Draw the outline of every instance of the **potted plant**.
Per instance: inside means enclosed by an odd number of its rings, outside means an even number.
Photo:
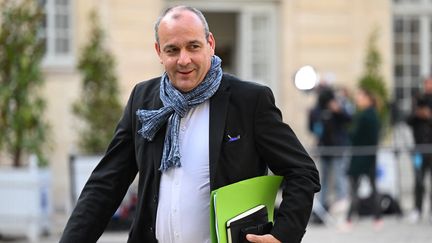
[[[0,8],[1,15],[0,38],[0,152],[0,164],[9,166],[2,167],[0,171],[0,193],[2,200],[0,200],[0,232],[5,231],[9,233],[24,233],[31,238],[35,238],[43,231],[49,230],[49,218],[51,211],[50,188],[51,175],[47,167],[48,163],[47,158],[43,155],[47,139],[48,126],[44,119],[43,113],[45,108],[45,102],[39,91],[44,83],[41,67],[41,63],[44,53],[44,43],[38,34],[43,18],[43,11],[35,1],[25,0],[22,1],[2,1]]]
[[[90,12],[89,21],[91,24],[89,40],[81,51],[77,67],[82,76],[81,89],[81,94],[79,99],[73,105],[73,112],[80,120],[79,139],[78,143],[79,153],[71,156],[71,160],[72,198],[73,204],[77,200],[82,189],[92,171],[100,160],[102,156],[113,136],[115,127],[118,122],[122,112],[122,106],[119,99],[119,90],[118,83],[115,71],[115,61],[113,56],[105,44],[105,35],[104,31],[101,27],[97,13],[94,10]],[[120,209],[117,213],[123,212],[124,209]]]
[[[359,81],[359,86],[373,93],[376,99],[377,107],[382,125],[382,131],[385,132],[388,127],[389,121],[389,96],[388,91],[384,82],[383,74],[382,76],[381,71],[382,59],[376,43],[379,33],[377,28],[371,34],[369,38],[364,68],[364,72]]]
[[[86,154],[102,154],[105,150],[112,137],[114,130],[122,111],[122,107],[119,98],[119,90],[118,83],[115,71],[115,61],[113,56],[105,45],[105,34],[100,25],[98,17],[95,11],[91,11],[89,21],[91,24],[90,37],[89,41],[81,51],[77,68],[80,72],[82,76],[81,93],[79,100],[73,104],[73,113],[82,121],[81,128],[79,132],[79,145],[80,151]]]

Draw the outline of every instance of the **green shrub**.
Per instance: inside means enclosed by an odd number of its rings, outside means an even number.
[[[376,43],[378,36],[378,31],[376,28],[372,33],[369,39],[365,64],[364,72],[362,76],[359,81],[359,87],[367,90],[373,94],[376,100],[377,110],[378,110],[382,126],[387,127],[389,120],[389,96],[388,91],[385,84],[383,76],[381,74],[381,65],[382,63],[381,56],[377,47]]]
[[[113,56],[104,45],[104,32],[100,25],[96,12],[92,11],[90,15],[91,31],[89,41],[81,51],[78,65],[78,69],[82,75],[82,90],[80,98],[73,106],[73,113],[83,121],[84,121],[82,129],[80,131],[80,137],[79,146],[82,152],[87,153],[103,153],[112,137],[115,126],[119,119],[122,108],[118,97],[119,91],[115,69],[115,61]]]
[[[39,165],[47,165],[47,160],[43,154],[43,147],[47,139],[48,126],[43,119],[43,114],[46,104],[39,92],[44,83],[40,65],[44,54],[44,43],[38,35],[43,17],[42,10],[36,1],[25,0],[23,1],[3,1],[0,7],[1,11],[0,50],[0,150],[11,158],[14,166],[21,166],[25,157],[34,154],[38,157]]]

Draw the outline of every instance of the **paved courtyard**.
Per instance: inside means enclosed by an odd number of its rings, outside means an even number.
[[[374,230],[372,219],[363,219],[357,222],[355,222],[351,231],[345,232],[336,227],[329,227],[321,225],[310,225],[302,242],[305,243],[383,243],[427,243],[432,242],[432,225],[428,222],[422,222],[418,224],[411,224],[399,218],[388,216],[384,218],[384,224],[380,231]]]
[[[391,216],[386,216],[384,219],[384,225],[382,229],[378,231],[373,229],[371,220],[366,218],[360,220],[354,223],[353,229],[349,232],[343,232],[336,227],[313,224],[309,226],[306,234],[302,242],[305,243],[387,243],[427,243],[432,242],[432,224],[425,221],[418,224],[411,224],[398,218]],[[106,232],[98,242],[101,243],[125,243],[127,240],[127,232]],[[59,233],[46,237],[41,238],[38,242],[43,243],[57,243],[59,239]],[[17,239],[12,241],[0,241],[0,242],[17,243],[29,243],[29,241],[22,239]]]

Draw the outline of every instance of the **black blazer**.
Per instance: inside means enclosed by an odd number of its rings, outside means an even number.
[[[318,173],[314,163],[288,125],[282,122],[281,112],[275,105],[273,94],[269,88],[260,85],[242,81],[225,74],[218,90],[210,100],[210,139],[209,143],[210,183],[211,190],[245,179],[267,174],[267,167],[275,174],[284,176],[283,199],[275,219],[275,224],[272,234],[283,242],[300,242],[305,230],[311,211],[314,193],[320,189]],[[92,174],[85,186],[64,231],[60,242],[64,243],[68,242],[75,243],[96,242],[104,230],[111,217],[121,202],[130,184],[138,172],[139,177],[138,188],[138,201],[135,219],[130,230],[128,243],[156,243],[155,226],[160,178],[162,174],[159,170],[166,127],[161,128],[152,141],[146,141],[137,132],[142,126],[136,115],[137,109],[157,109],[163,106],[159,96],[160,77],[151,80],[137,84],[132,92],[125,110],[105,155]],[[240,139],[234,142],[228,142],[228,135],[233,136],[240,135]]]

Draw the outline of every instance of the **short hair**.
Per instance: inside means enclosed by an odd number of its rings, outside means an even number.
[[[364,87],[360,87],[359,90],[363,92],[370,100],[372,104],[373,107],[376,108],[377,108],[377,104],[378,105],[376,93],[369,88]]]
[[[207,41],[210,34],[209,27],[206,19],[200,10],[197,9],[193,7],[181,5],[180,6],[176,6],[170,7],[164,10],[157,20],[154,27],[155,35],[156,42],[159,44],[159,27],[162,20],[167,14],[174,11],[175,10],[184,10],[189,11],[193,13],[199,18],[202,23],[204,27],[204,34]],[[173,17],[178,19],[179,15],[175,15]]]

